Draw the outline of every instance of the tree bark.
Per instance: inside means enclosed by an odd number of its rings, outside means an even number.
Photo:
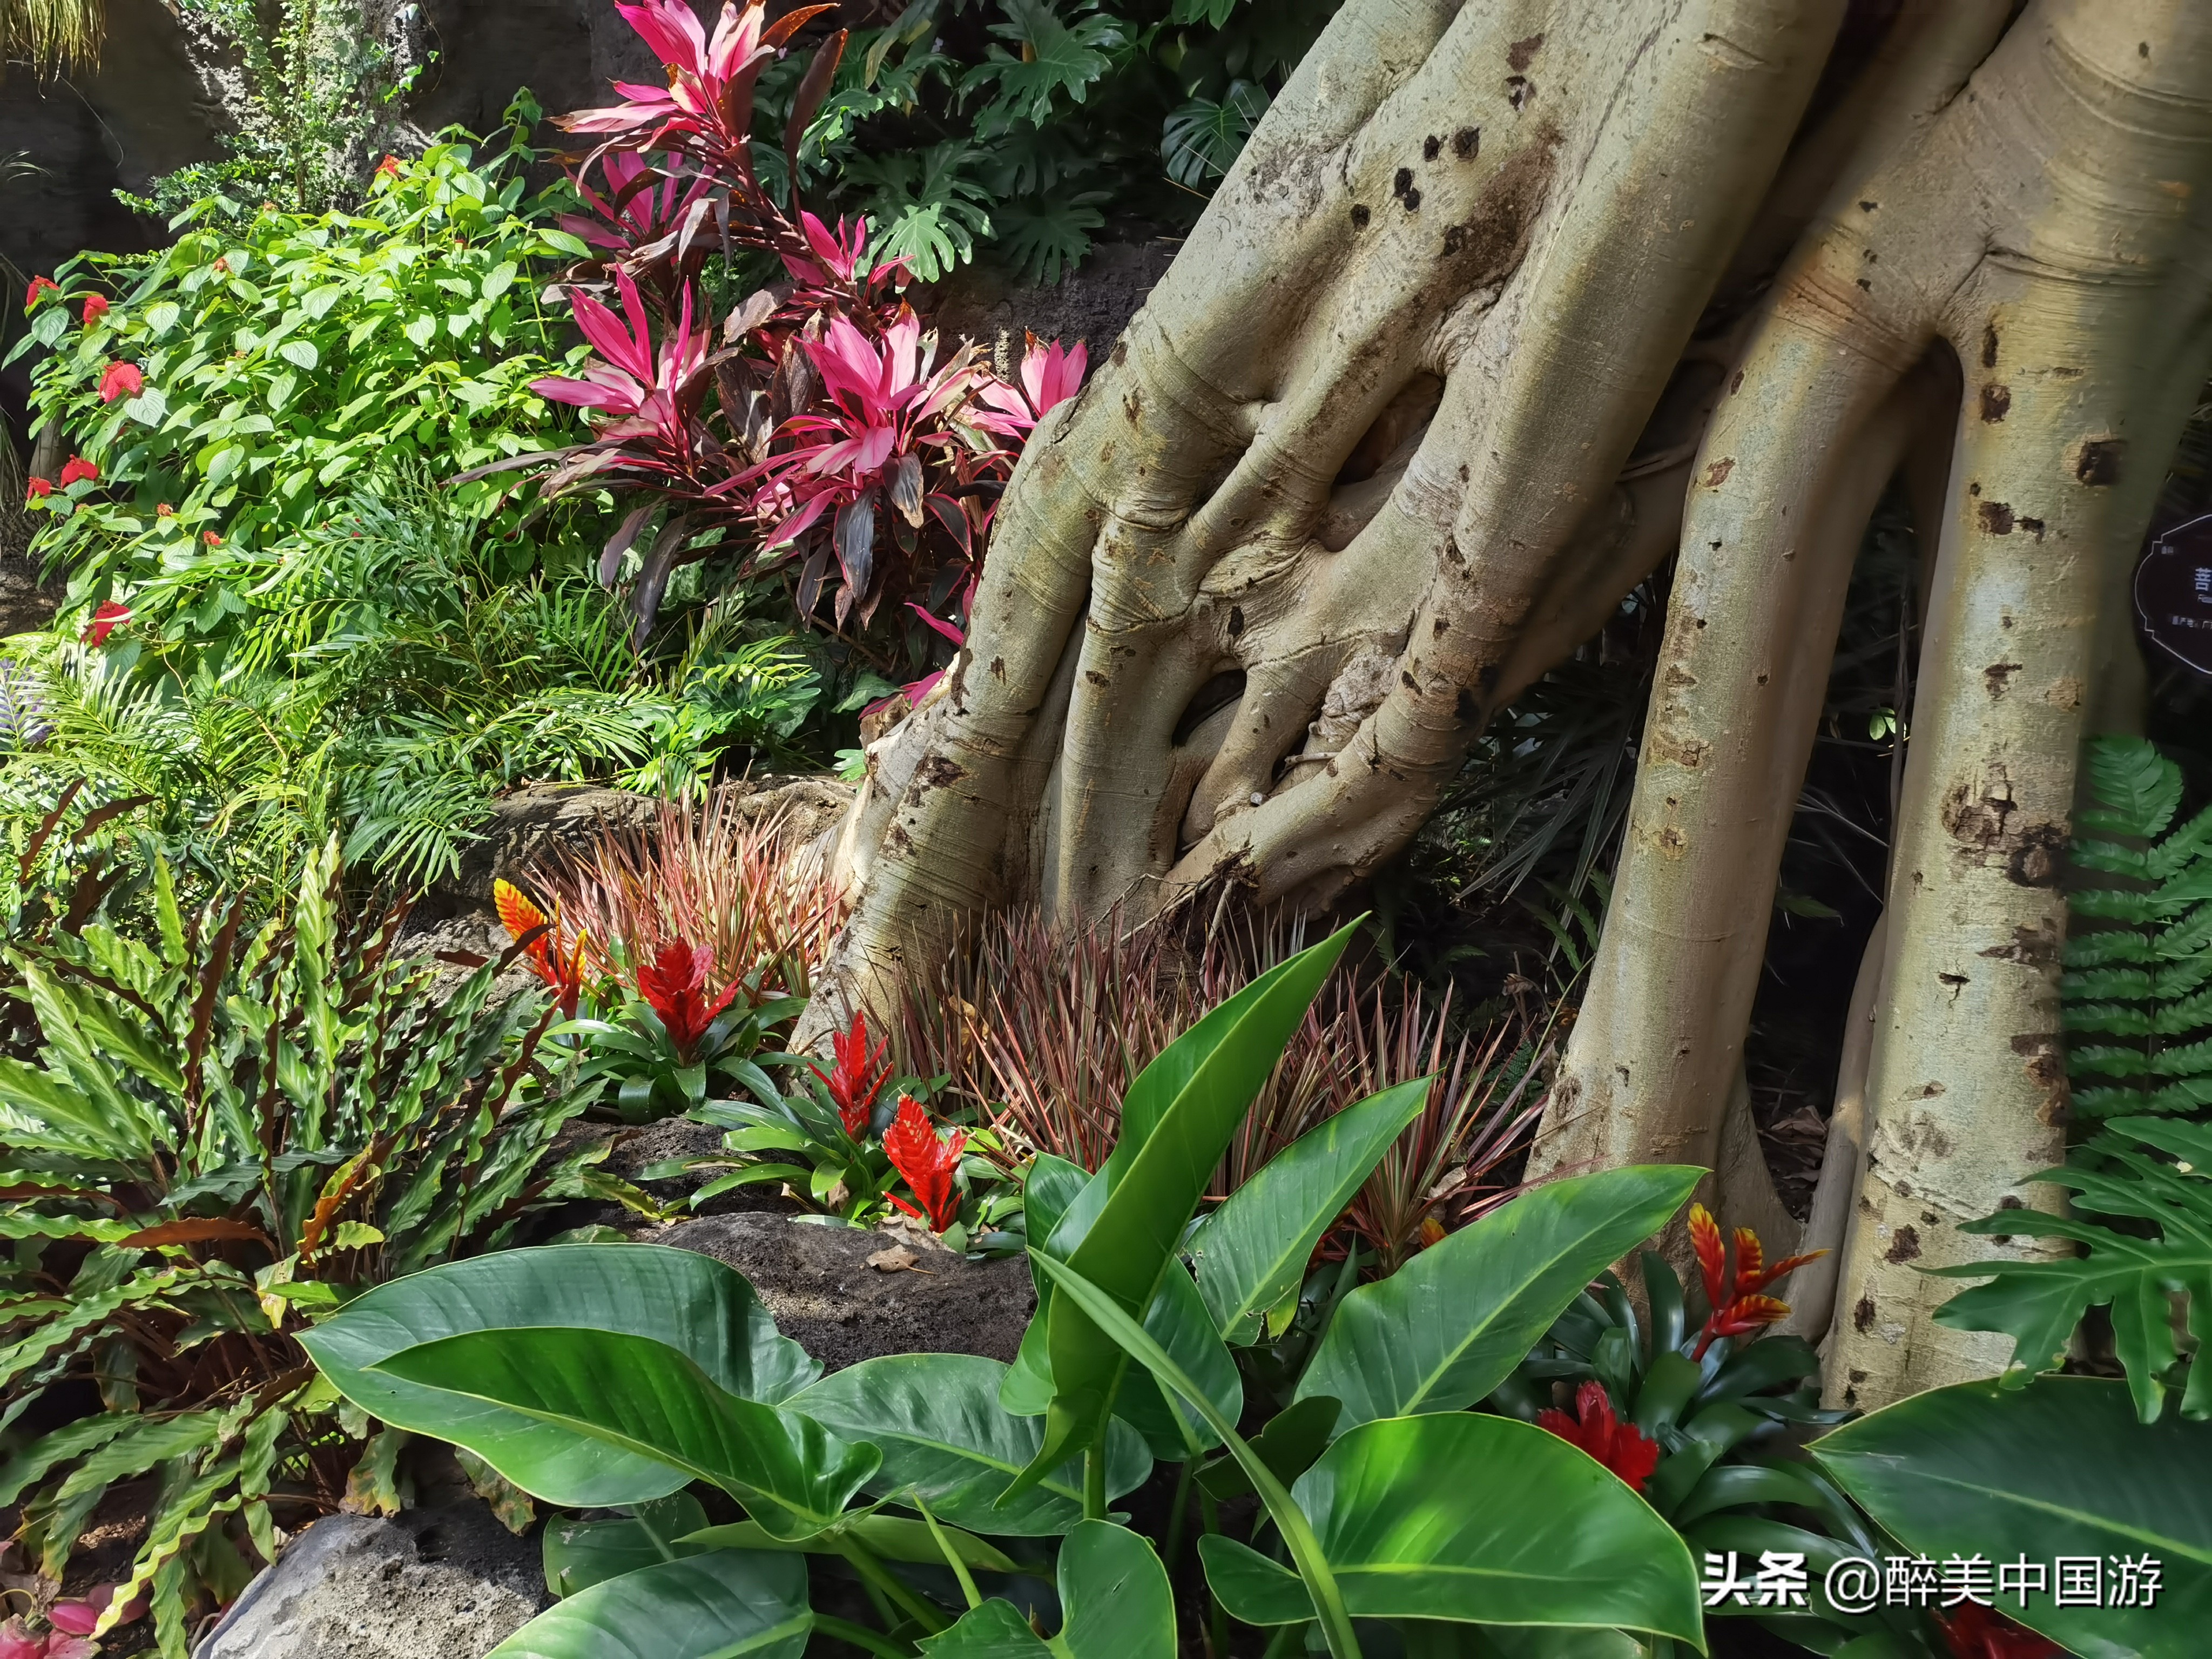
[[[1546,1119],[1540,1170],[1665,1158],[1712,1164],[1730,1205],[1774,1212],[1741,1088],[1742,1049],[1782,848],[1814,733],[1852,557],[1875,499],[1902,466],[1936,554],[1866,1082],[1866,1172],[1844,1269],[1836,1377],[1863,1404],[1994,1364],[1984,1346],[1927,1322],[1948,1285],[1916,1268],[2006,1248],[1956,1233],[2058,1153],[2065,1102],[2055,1018],[2060,860],[2088,688],[2124,674],[2126,561],[2212,347],[2205,189],[2212,185],[2212,9],[2170,0],[1914,1],[1800,133],[1844,14],[1839,0],[1349,0],[1270,112],[1160,286],[1084,392],[1043,422],[1010,483],[961,654],[935,694],[877,748],[839,851],[857,896],[817,1021],[857,1000],[883,1006],[903,962],[934,957],[964,912],[1034,900],[1056,921],[1150,915],[1224,877],[1265,899],[1330,903],[1404,847],[1492,714],[1589,635],[1668,552],[1680,556],[1626,839],[1592,983]]]

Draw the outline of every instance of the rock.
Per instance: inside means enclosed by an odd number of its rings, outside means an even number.
[[[393,1521],[343,1513],[326,1517],[305,1530],[244,1591],[218,1626],[194,1650],[194,1659],[480,1659],[552,1601],[545,1588],[538,1541],[509,1534],[480,1503],[469,1502],[405,1512]]]
[[[1139,243],[1103,243],[1097,246],[1079,269],[1055,286],[1016,288],[994,269],[983,266],[963,268],[939,286],[931,319],[942,331],[974,339],[985,347],[999,375],[1010,379],[1018,373],[1024,347],[1024,331],[1072,345],[1080,339],[1095,370],[1173,260],[1179,243],[1155,240]]]
[[[1035,1302],[1029,1269],[1018,1257],[974,1261],[951,1252],[919,1231],[896,1232],[811,1224],[768,1212],[709,1216],[641,1233],[641,1241],[697,1251],[727,1263],[745,1274],[781,1329],[832,1372],[881,1354],[963,1352],[1012,1362]],[[909,1253],[915,1261],[902,1270],[884,1271],[871,1260],[896,1250]]]
[[[560,850],[580,848],[603,830],[641,828],[653,821],[657,805],[650,797],[598,786],[577,784],[528,785],[494,801],[492,821],[479,830],[481,838],[464,851],[458,873],[434,883],[422,906],[424,923],[471,911],[489,911],[495,880],[511,878],[521,862]]]

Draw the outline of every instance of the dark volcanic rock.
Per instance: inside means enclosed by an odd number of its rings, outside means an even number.
[[[1029,1269],[1018,1257],[974,1262],[948,1251],[917,1231],[880,1231],[808,1224],[775,1214],[751,1212],[703,1218],[642,1233],[641,1241],[698,1251],[730,1264],[746,1276],[782,1330],[832,1371],[879,1355],[908,1352],[965,1352],[1012,1362],[1035,1302]],[[886,1272],[868,1260],[904,1248],[914,1265]]]

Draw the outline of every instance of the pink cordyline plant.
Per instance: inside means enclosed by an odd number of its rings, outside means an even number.
[[[793,198],[787,207],[763,191],[752,152],[755,90],[761,73],[826,6],[803,6],[770,23],[762,0],[724,5],[710,29],[684,0],[617,0],[617,9],[662,64],[665,84],[616,83],[622,102],[568,116],[561,124],[599,143],[571,169],[585,210],[562,222],[592,251],[565,281],[578,325],[596,356],[582,374],[536,381],[540,396],[589,411],[590,441],[480,470],[546,469],[541,495],[611,486],[632,491],[630,509],[601,552],[600,578],[611,586],[634,546],[641,557],[629,588],[636,641],[647,639],[673,567],[703,556],[702,532],[740,527],[750,535],[715,544],[744,557],[741,578],[782,574],[805,621],[872,626],[885,599],[971,585],[998,494],[1035,423],[1081,384],[1085,350],[1032,341],[1016,384],[1000,381],[970,345],[942,351],[899,294],[908,277],[902,261],[872,258],[865,221],[827,222]],[[789,281],[747,298],[724,320],[719,343],[694,284],[698,264],[714,242],[774,251]],[[821,45],[799,88],[786,132],[787,172],[796,179],[795,144],[829,88],[846,36],[837,30]],[[883,670],[928,667],[910,632],[884,653],[863,650]],[[960,623],[925,611],[927,626],[957,646]],[[927,694],[937,678],[925,672],[907,689],[910,701]]]

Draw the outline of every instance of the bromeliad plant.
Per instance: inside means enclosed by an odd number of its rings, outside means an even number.
[[[1723,1602],[1712,1612],[1753,1618],[1784,1637],[1823,1653],[1854,1640],[1895,1658],[1944,1652],[1924,1615],[1903,1607],[1848,1615],[1830,1606],[1819,1589],[1827,1566],[1844,1555],[1881,1556],[1880,1533],[1799,1450],[1805,1432],[1845,1421],[1850,1413],[1820,1407],[1819,1359],[1804,1339],[1790,1334],[1745,1340],[1788,1316],[1788,1305],[1767,1292],[1811,1255],[1767,1264],[1755,1232],[1738,1227],[1729,1245],[1710,1212],[1693,1204],[1688,1225],[1700,1283],[1691,1291],[1657,1252],[1638,1253],[1644,1304],[1640,1310],[1611,1268],[1597,1275],[1494,1394],[1492,1405],[1579,1444],[1635,1488],[1695,1551],[1757,1561],[1763,1551],[1803,1553],[1812,1583],[1803,1611]]]
[[[334,842],[305,861],[282,912],[255,929],[235,899],[185,909],[167,860],[153,857],[138,873],[152,915],[143,931],[106,919],[120,872],[93,869],[4,945],[9,989],[33,1016],[34,1054],[0,1059],[0,1140],[7,1165],[0,1422],[17,1423],[92,1383],[103,1409],[15,1444],[0,1472],[0,1504],[21,1504],[22,1534],[45,1574],[60,1577],[84,1527],[112,1486],[152,1475],[159,1495],[129,1577],[100,1613],[103,1632],[145,1595],[167,1659],[182,1659],[192,1608],[228,1601],[276,1547],[276,1529],[337,1505],[368,1425],[315,1376],[298,1346],[301,1330],[377,1281],[506,1243],[532,1212],[568,1196],[645,1200],[593,1169],[599,1152],[556,1155],[555,1134],[591,1102],[592,1085],[542,1063],[555,1011],[532,993],[495,1003],[491,963],[441,999],[430,995],[434,965],[395,955],[404,908],[346,916]]]
[[[667,1659],[752,1650],[796,1658],[816,1632],[883,1655],[1166,1659],[1178,1650],[1170,1575],[1183,1569],[1183,1519],[1196,1464],[1218,1449],[1261,1502],[1249,1540],[1224,1531],[1208,1504],[1199,1551],[1205,1582],[1224,1615],[1277,1632],[1286,1651],[1310,1631],[1341,1659],[1360,1652],[1357,1620],[1390,1621],[1410,1644],[1460,1631],[1534,1654],[1567,1654],[1616,1629],[1701,1644],[1697,1576],[1681,1539],[1621,1481],[1566,1440],[1506,1415],[1474,1412],[1606,1264],[1654,1232],[1687,1196],[1699,1170],[1644,1167],[1571,1179],[1526,1194],[1340,1301],[1282,1413],[1253,1441],[1238,1432],[1249,1405],[1236,1354],[1264,1341],[1273,1316],[1296,1299],[1316,1244],[1425,1099],[1425,1079],[1372,1097],[1302,1136],[1193,1227],[1209,1175],[1349,936],[1348,930],[1275,969],[1200,1021],[1147,1068],[1125,1102],[1121,1139],[1098,1173],[1040,1158],[1027,1192],[1030,1255],[1041,1301],[1015,1364],[941,1353],[872,1358],[818,1382],[733,1273],[708,1258],[640,1245],[550,1247],[440,1268],[367,1294],[306,1338],[325,1376],[364,1412],[469,1448],[519,1486],[562,1506],[622,1508],[621,1518],[556,1527],[548,1575],[571,1595],[497,1651],[501,1656],[595,1655],[642,1623]],[[1166,1535],[1156,1544],[1118,1522],[1109,1506],[1144,1481],[1155,1458],[1182,1466]],[[884,1616],[874,1631],[812,1608],[808,1559],[842,1559]],[[1048,1645],[1019,1602],[1051,1550],[1061,1632]],[[714,1528],[678,1494],[702,1479],[738,1501],[747,1519]]]
[[[1019,1237],[1006,1231],[1020,1214],[1022,1198],[989,1154],[1003,1155],[994,1134],[957,1128],[940,1134],[923,1103],[942,1082],[894,1076],[883,1042],[871,1046],[866,1015],[861,1012],[846,1031],[832,1035],[833,1064],[829,1070],[794,1054],[763,1055],[762,1063],[802,1070],[797,1093],[778,1093],[763,1077],[753,1079],[752,1098],[710,1101],[692,1112],[695,1120],[724,1130],[724,1150],[733,1157],[677,1160],[647,1173],[709,1175],[690,1199],[695,1206],[741,1186],[780,1182],[789,1196],[848,1221],[870,1225],[896,1210],[927,1225],[951,1249],[1000,1252],[1019,1248]]]

